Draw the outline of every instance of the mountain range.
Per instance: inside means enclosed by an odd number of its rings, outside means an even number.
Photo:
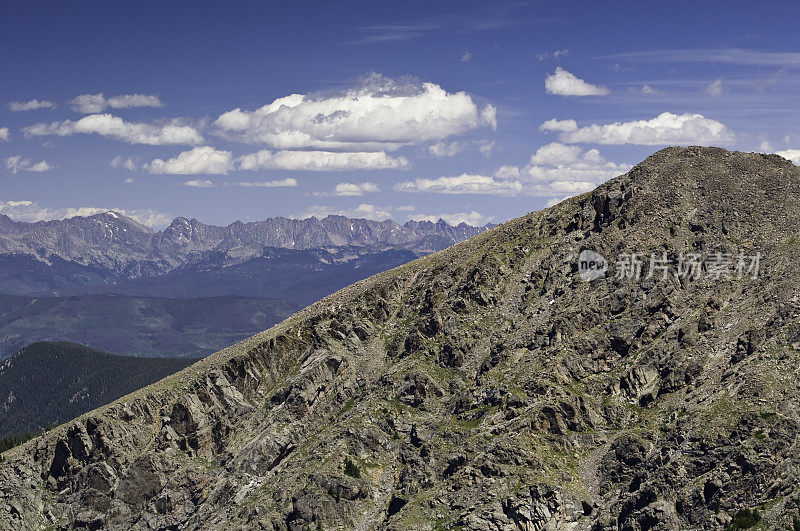
[[[358,282],[307,307],[275,327],[218,352],[173,375],[56,428],[3,454],[0,466],[0,519],[13,528],[286,529],[554,529],[599,530],[798,528],[800,500],[800,169],[778,156],[690,147],[665,149],[593,191],[495,227],[447,249]]]
[[[436,251],[475,235],[486,229],[465,225],[452,226],[444,222],[410,221],[401,226],[390,220],[380,222],[336,216],[303,219],[275,218],[249,223],[236,222],[224,227],[206,225],[194,219],[177,218],[163,231],[156,232],[121,214],[112,211],[85,217],[74,217],[56,221],[16,222],[4,215],[0,215],[0,258],[15,260],[26,257],[50,267],[73,268],[73,275],[84,274],[87,283],[102,279],[106,281],[158,276],[187,265],[201,263],[212,255],[218,267],[225,267],[263,256],[267,249],[280,249],[300,251],[345,248],[350,250],[348,257],[390,249],[409,250],[419,256]],[[7,278],[0,287],[12,285]]]

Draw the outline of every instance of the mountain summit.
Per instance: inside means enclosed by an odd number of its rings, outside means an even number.
[[[800,351],[800,168],[777,156],[692,147],[665,149],[594,191],[498,226],[455,246],[355,284],[316,303],[277,326],[218,353],[162,381],[79,418],[6,453],[0,469],[0,519],[17,527],[333,529],[667,529],[716,528],[762,517],[769,528],[790,526],[800,500],[800,392],[797,383]]]

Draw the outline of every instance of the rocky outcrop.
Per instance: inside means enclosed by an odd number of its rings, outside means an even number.
[[[5,454],[0,470],[0,519],[20,528],[209,529],[225,527],[275,529],[690,529],[723,527],[739,509],[758,509],[768,527],[789,527],[800,503],[800,395],[797,378],[800,307],[800,170],[779,157],[694,147],[666,149],[593,192],[502,225],[446,250],[350,286],[310,307],[272,329],[214,355],[180,373],[64,425]],[[697,252],[706,256],[718,251],[760,253],[762,268],[756,278],[665,275],[621,276],[625,253],[679,256]],[[578,254],[587,248],[608,258],[608,276],[585,283],[578,274]]]

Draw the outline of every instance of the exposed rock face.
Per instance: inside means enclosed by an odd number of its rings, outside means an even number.
[[[741,508],[759,508],[769,528],[790,525],[800,497],[800,392],[797,383],[800,354],[800,170],[779,157],[694,147],[666,149],[593,192],[502,225],[454,247],[361,282],[323,300],[272,329],[218,353],[176,375],[56,429],[6,454],[0,473],[0,520],[25,528],[52,526],[161,529],[259,528],[268,529],[429,529],[461,526],[474,529],[688,529],[721,527]],[[587,283],[579,278],[577,256],[588,248],[614,261],[622,253],[760,252],[762,266],[758,278],[676,277],[616,278],[613,266],[606,278]]]

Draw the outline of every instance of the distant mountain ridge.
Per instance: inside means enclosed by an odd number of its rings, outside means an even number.
[[[286,265],[300,262],[312,265],[324,275],[342,275],[350,282],[445,248],[478,234],[488,227],[475,227],[462,223],[454,227],[445,222],[411,221],[401,225],[389,220],[382,222],[336,216],[300,220],[279,217],[251,223],[235,222],[225,227],[204,224],[195,219],[177,218],[164,230],[156,232],[121,214],[112,211],[87,217],[75,217],[56,221],[18,222],[0,214],[0,293],[23,294],[49,294],[82,293],[98,290],[116,292],[115,285],[143,279],[148,281],[170,275],[182,277],[184,272],[215,271],[223,284],[232,274],[238,283],[241,279],[236,271],[225,271],[232,266],[243,266],[270,281],[276,266],[286,275]],[[212,277],[205,296],[233,294],[217,288],[218,279]],[[124,293],[148,296],[161,296],[160,292],[143,291],[128,285]],[[330,288],[322,286],[317,296],[323,296],[348,284],[334,281]],[[253,261],[274,267],[249,267]],[[260,292],[259,296],[273,297],[272,292]],[[359,270],[369,263],[368,270]]]
[[[300,220],[281,217],[246,223],[237,221],[225,227],[204,224],[197,220],[178,217],[164,230],[157,232],[117,212],[111,211],[90,216],[32,223],[14,221],[6,215],[0,215],[0,255],[31,255],[44,262],[56,257],[86,266],[97,266],[105,268],[128,269],[128,276],[132,277],[164,272],[193,261],[206,253],[224,251],[243,259],[260,255],[265,247],[301,250],[346,246],[409,249],[421,255],[436,251],[480,233],[487,227],[475,227],[462,223],[454,227],[441,220],[435,223],[427,221],[410,221],[402,225],[390,220],[378,221],[331,215],[321,219],[314,217]],[[134,264],[140,264],[140,269],[130,267]]]

